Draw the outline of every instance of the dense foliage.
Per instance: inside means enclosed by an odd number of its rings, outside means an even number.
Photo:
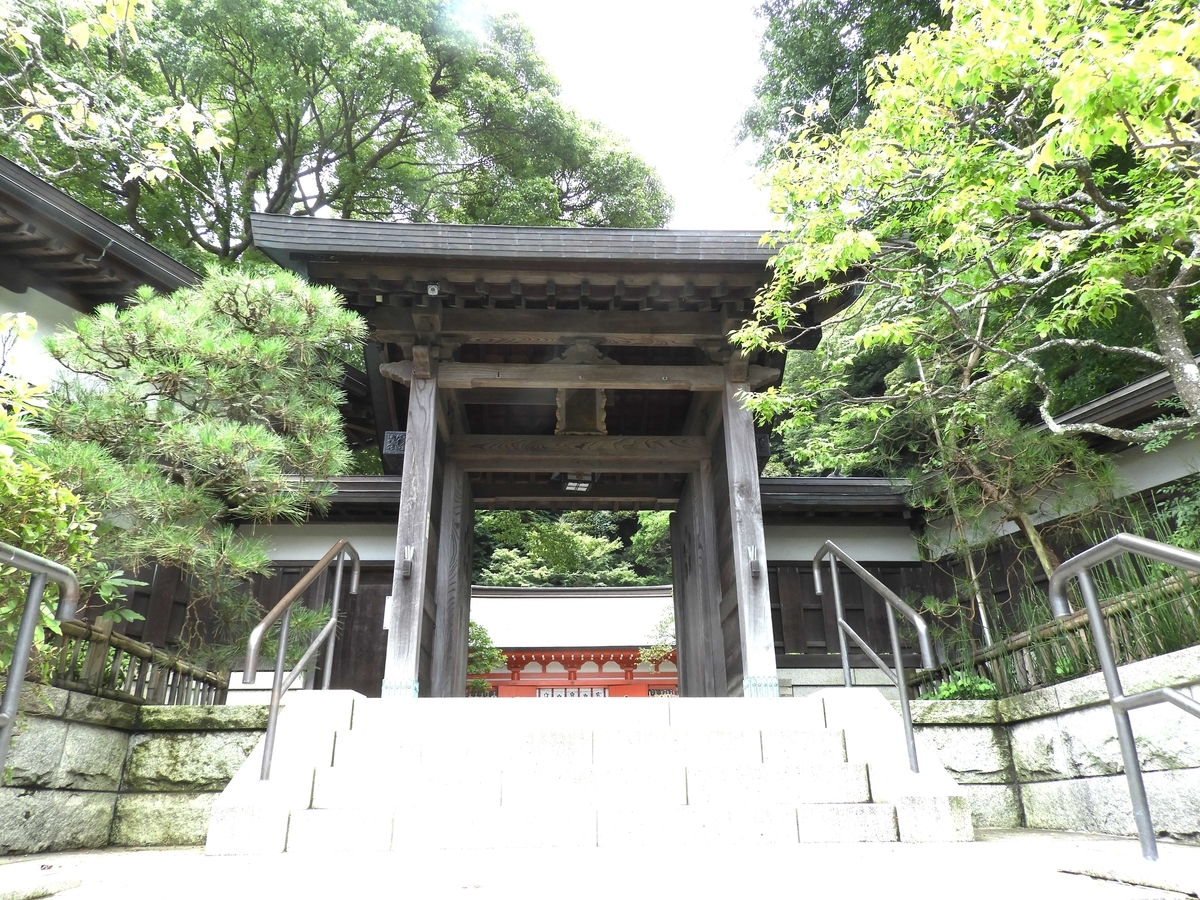
[[[886,3],[849,0],[765,0],[758,12],[766,21],[761,54],[766,70],[755,89],[756,101],[743,118],[743,133],[763,147],[763,161],[770,162],[777,147],[785,143],[805,123],[800,112],[822,102],[821,126],[832,131],[862,123],[869,109],[867,66],[878,56],[899,51],[911,31],[945,20],[940,0],[892,0]]]
[[[31,339],[37,324],[29,315],[7,313],[0,316],[0,541],[69,566],[78,574],[85,597],[94,596],[103,603],[112,602],[128,581],[102,561],[97,530],[99,518],[39,456],[45,436],[37,429],[44,404],[44,388],[32,385],[10,372],[9,357],[19,342]],[[26,597],[30,576],[11,568],[0,567],[0,672],[7,670]],[[58,588],[50,583],[45,594],[34,639],[35,663],[45,661],[40,652],[47,642],[47,633],[57,633],[53,614]]]
[[[52,393],[46,421],[54,438],[38,450],[47,465],[102,516],[105,554],[135,568],[151,561],[179,569],[189,579],[191,616],[183,639],[194,647],[237,640],[260,615],[246,579],[270,568],[263,546],[234,533],[235,524],[302,519],[327,491],[320,481],[343,472],[350,460],[340,425],[342,361],[355,352],[366,330],[359,317],[343,309],[334,291],[309,286],[287,273],[272,276],[213,275],[197,286],[164,297],[144,289],[122,310],[105,306],[50,343],[52,351],[74,377],[64,380]],[[215,633],[198,632],[199,610],[212,611]]]
[[[482,675],[504,666],[507,658],[503,651],[494,644],[486,628],[471,620],[468,631],[468,650],[467,671],[468,675]]]
[[[477,513],[475,535],[475,581],[480,584],[515,586],[610,586],[671,583],[669,512],[629,512],[575,511],[558,514],[535,512],[496,511]]]
[[[247,222],[250,212],[424,221],[659,227],[668,220],[673,205],[653,170],[599,124],[583,119],[561,103],[557,84],[520,20],[510,15],[487,19],[479,29],[460,22],[450,0],[166,0],[156,11],[154,27],[114,57],[103,44],[45,49],[55,62],[84,84],[121,77],[111,88],[222,121],[223,131],[168,146],[182,178],[160,184],[121,148],[98,148],[101,165],[92,160],[55,180],[71,194],[129,227],[147,240],[184,258],[237,258],[253,245]],[[76,158],[54,130],[41,128],[7,151],[63,169]]]
[[[903,50],[874,66],[870,113],[862,126],[830,135],[815,124],[793,142],[774,171],[775,199],[790,224],[779,252],[776,283],[759,308],[759,322],[741,335],[751,345],[773,341],[795,321],[794,284],[821,284],[823,300],[858,296],[850,308],[860,349],[936,343],[965,367],[968,392],[1024,393],[1044,426],[1054,433],[1094,433],[1121,440],[1155,443],[1200,423],[1200,378],[1184,322],[1193,316],[1200,265],[1197,106],[1200,102],[1200,10],[1165,0],[1136,5],[1046,0],[1017,7],[989,0],[965,0],[954,5],[951,27],[916,32]],[[1089,422],[1062,423],[1055,416],[1058,386],[1048,375],[1046,361],[1063,352],[1139,360],[1170,372],[1180,395],[1181,412],[1133,432]],[[1101,334],[1093,330],[1119,321],[1133,306],[1150,324],[1151,346],[1142,346],[1135,329]],[[789,402],[802,415],[815,409],[823,395],[792,395]],[[958,393],[960,381],[930,387],[936,394]],[[904,401],[890,394],[875,409]]]
[[[226,117],[220,110],[209,116],[189,104],[173,105],[168,99],[144,90],[136,76],[134,59],[140,56],[140,33],[153,31],[151,0],[8,0],[0,4],[0,141],[8,142],[8,152],[20,151],[34,168],[45,171],[50,161],[41,159],[32,148],[47,141],[59,150],[54,161],[58,168],[86,165],[91,153],[120,153],[129,170],[152,182],[175,174],[173,145],[212,148],[226,143],[219,130]]]
[[[775,282],[739,339],[749,346],[785,344],[797,335],[798,284],[816,284],[818,298],[843,310],[824,325],[821,349],[796,360],[784,388],[754,398],[759,415],[787,417],[783,443],[803,470],[913,476],[916,500],[951,529],[939,539],[964,553],[978,595],[977,571],[968,549],[1012,521],[1025,533],[1046,571],[1057,562],[1033,520],[1087,506],[1111,490],[1112,476],[1100,458],[1070,436],[1088,433],[1155,446],[1200,424],[1200,378],[1188,340],[1200,267],[1197,105],[1200,101],[1200,12],[1172,1],[1128,5],[1048,0],[1017,6],[991,0],[963,0],[951,6],[952,25],[915,32],[901,51],[871,66],[870,111],[859,126],[830,132],[823,98],[809,107],[809,125],[788,146],[773,170],[775,201],[789,224],[780,241]],[[1059,419],[1065,385],[1076,401],[1112,385],[1097,371],[1133,360],[1125,374],[1166,367],[1179,389],[1181,409],[1137,430]]]
[[[647,635],[648,645],[639,649],[639,661],[655,669],[676,649],[677,642],[675,630],[674,609],[669,607],[664,612],[651,634]]]

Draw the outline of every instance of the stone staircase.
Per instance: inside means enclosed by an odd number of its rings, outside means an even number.
[[[879,692],[832,689],[801,699],[377,700],[346,692],[289,693],[280,721],[271,781],[259,782],[260,745],[214,805],[208,835],[207,854],[515,848],[724,846],[824,842],[973,840],[968,801],[937,760],[925,755],[919,777],[908,772],[899,717]]]

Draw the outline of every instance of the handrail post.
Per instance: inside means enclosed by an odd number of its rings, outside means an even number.
[[[816,595],[822,595],[821,564],[825,557],[829,557],[844,681],[846,687],[851,688],[851,676],[846,638],[850,637],[895,685],[899,696],[910,768],[913,773],[919,772],[914,732],[909,704],[908,689],[894,613],[899,612],[916,627],[922,660],[926,668],[933,668],[935,664],[927,625],[921,616],[890,589],[867,571],[831,540],[826,540],[813,558],[813,570]],[[845,620],[837,564],[839,558],[884,601],[895,668],[894,672],[863,640]]]
[[[343,539],[337,542],[321,559],[316,562],[254,628],[249,636],[243,674],[243,684],[253,684],[256,679],[259,655],[268,630],[276,621],[280,623],[279,648],[277,652],[266,733],[263,740],[263,755],[260,780],[269,780],[279,710],[283,695],[325,644],[326,652],[322,689],[329,689],[338,622],[345,556],[349,556],[352,562],[351,578],[348,593],[357,596],[360,582],[361,562],[359,554],[349,542]],[[337,565],[330,619],[305,651],[287,679],[283,677],[291,610],[293,605],[335,558]]]
[[[76,575],[66,567],[13,546],[0,542],[0,563],[30,573],[32,577],[28,590],[3,696],[0,700],[0,777],[4,772],[7,755],[18,712],[20,699],[38,621],[47,580],[55,582],[59,587],[59,598],[55,616],[59,622],[74,618],[80,597],[80,587]]]
[[[278,712],[283,691],[282,687],[291,609],[290,605],[285,611],[280,624],[279,643],[276,658],[271,695],[267,729],[264,738],[264,751],[259,780],[269,780],[275,738],[277,729]]]
[[[345,551],[343,550],[338,553],[336,571],[331,608],[331,619],[336,623],[338,621]],[[335,624],[334,628],[328,640],[325,658],[322,686],[323,691],[330,689],[337,628]]]
[[[1143,857],[1151,862],[1158,859],[1157,845],[1136,744],[1128,711],[1115,702],[1124,697],[1124,693],[1093,579],[1085,568],[1078,575],[1082,596],[1087,610],[1094,643],[1109,697],[1133,808],[1133,812]]]
[[[837,557],[831,554],[829,558],[831,580],[835,605],[835,610],[838,623],[842,622],[845,618],[840,588],[840,577],[837,566]],[[849,689],[852,685],[852,679],[845,631],[839,626],[837,630],[839,642],[844,680],[844,686]]]
[[[1126,533],[1119,533],[1059,565],[1051,575],[1049,586],[1050,606],[1056,618],[1064,618],[1072,614],[1066,595],[1066,586],[1072,578],[1078,578],[1091,632],[1113,713],[1140,843],[1144,859],[1151,861],[1158,860],[1156,840],[1128,710],[1163,702],[1169,702],[1200,718],[1200,706],[1169,686],[1125,695],[1095,585],[1089,569],[1125,554],[1140,556],[1200,574],[1200,554],[1171,545]]]
[[[902,719],[905,731],[910,770],[917,774],[919,770],[908,692],[908,688],[895,619],[895,612],[888,604],[886,610],[896,674],[896,684],[900,702]]]
[[[0,703],[0,778],[2,778],[11,738],[15,727],[20,698],[26,673],[35,632],[41,611],[41,602],[47,579],[46,574],[36,573],[31,578],[26,601],[18,631],[13,657],[8,674],[3,699]]]

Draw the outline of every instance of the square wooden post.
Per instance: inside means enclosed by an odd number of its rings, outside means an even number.
[[[681,697],[692,697],[691,685],[696,666],[696,648],[693,642],[691,624],[693,579],[692,574],[694,555],[693,537],[688,527],[687,490],[686,485],[678,507],[670,518],[670,536],[672,556],[673,590],[673,600],[677,654],[678,692]]]
[[[437,600],[432,667],[432,696],[437,697],[463,697],[466,691],[467,641],[471,585],[472,546],[474,519],[469,475],[458,462],[447,460],[443,476],[441,519],[437,573]]]
[[[772,624],[757,460],[752,416],[738,398],[738,394],[749,389],[748,384],[735,381],[727,376],[723,397],[724,432],[732,539],[732,557],[736,587],[742,663],[742,695],[748,697],[779,697],[779,688]]]
[[[430,520],[434,487],[438,400],[435,362],[427,378],[415,377],[411,380],[392,593],[392,606],[382,693],[383,698],[418,697],[420,656],[427,579],[436,574],[430,571]]]
[[[725,664],[720,619],[720,581],[716,555],[715,514],[713,499],[713,478],[711,462],[704,461],[687,478],[677,511],[672,517],[672,544],[680,689],[681,696],[724,696],[726,688]]]

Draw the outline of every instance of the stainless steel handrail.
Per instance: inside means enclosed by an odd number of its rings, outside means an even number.
[[[932,668],[936,665],[927,622],[895,593],[865,569],[832,541],[827,540],[813,557],[813,569],[816,595],[822,595],[821,563],[825,556],[829,558],[845,687],[851,687],[851,677],[846,636],[850,637],[875,665],[888,676],[898,689],[910,768],[916,774],[919,770],[908,693],[908,688],[894,615],[896,610],[916,628],[923,668]],[[845,620],[837,564],[839,559],[884,600],[887,606],[887,618],[895,667],[894,671],[873,651]]]
[[[268,722],[263,744],[264,750],[259,780],[269,780],[280,703],[283,695],[313,658],[323,644],[327,644],[322,689],[329,690],[335,645],[345,556],[350,556],[353,564],[349,594],[357,596],[360,576],[360,556],[348,540],[340,540],[316,563],[305,574],[267,614],[252,631],[248,641],[243,677],[243,684],[253,684],[256,679],[259,656],[268,629],[280,619],[279,646],[276,656]],[[291,608],[294,603],[336,557],[337,563],[330,620],[308,647],[285,681],[283,677]]]
[[[77,610],[80,593],[77,577],[70,569],[44,558],[4,543],[0,543],[0,566],[11,566],[32,574],[2,698],[0,702],[0,778],[5,770],[5,763],[16,721],[20,697],[32,650],[34,635],[40,617],[41,603],[47,580],[53,581],[60,586],[59,600],[55,614],[58,621],[73,619]]]
[[[1143,857],[1152,861],[1158,859],[1157,845],[1128,710],[1164,702],[1171,703],[1200,718],[1200,704],[1180,693],[1176,688],[1166,687],[1125,695],[1118,671],[1095,584],[1089,570],[1097,565],[1126,554],[1141,556],[1200,574],[1200,554],[1127,533],[1121,533],[1062,563],[1052,574],[1049,584],[1049,598],[1052,611],[1057,619],[1073,614],[1066,596],[1066,586],[1072,578],[1078,578],[1100,667],[1102,671],[1114,717]]]

